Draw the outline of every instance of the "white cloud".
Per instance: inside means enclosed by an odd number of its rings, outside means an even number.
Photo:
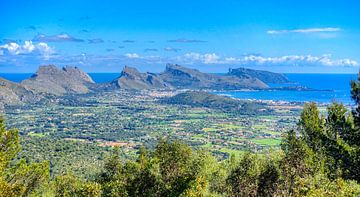
[[[41,54],[43,55],[45,59],[49,59],[50,55],[54,53],[54,50],[45,43],[38,43],[36,46],[37,49],[40,53]]]
[[[18,54],[20,53],[19,48],[20,50],[20,46],[16,43],[7,43],[9,44],[2,45],[0,46],[0,50],[1,48],[4,53],[4,50],[6,50],[11,54]]]
[[[30,52],[32,52],[35,48],[35,47],[32,43],[31,41],[25,41],[25,43],[22,47],[25,51]]]
[[[311,28],[301,29],[283,30],[270,30],[266,32],[269,34],[278,34],[295,33],[321,33],[338,32],[342,30],[339,28],[329,27],[325,27],[327,28]]]
[[[0,53],[1,55],[5,55],[7,53],[11,55],[29,54],[34,53],[38,53],[44,57],[46,59],[50,57],[50,55],[54,53],[54,50],[45,43],[41,42],[37,44],[33,44],[32,41],[25,41],[23,45],[19,45],[18,43],[12,42],[7,44],[1,45],[0,46]]]
[[[186,59],[190,61],[197,61],[201,62],[205,64],[212,64],[219,63],[220,57],[214,53],[210,53],[202,54],[191,52],[193,53],[188,53],[183,56]]]
[[[136,59],[141,57],[137,54],[135,53],[128,53],[124,55],[127,56],[125,57],[132,59]]]
[[[224,64],[247,65],[262,65],[277,66],[281,65],[294,66],[345,66],[343,67],[359,66],[359,62],[347,58],[343,59],[333,59],[331,55],[327,54],[321,56],[303,55],[291,55],[276,57],[266,57],[258,55],[249,55],[238,57],[221,57],[213,53],[199,54],[201,53],[188,53],[181,56],[176,57],[176,61],[187,64],[193,64],[197,63],[204,64]]]
[[[250,55],[251,56],[246,56],[238,60],[239,63],[248,64],[246,63],[267,64],[276,64],[297,65],[312,65],[333,66],[359,66],[359,63],[357,61],[349,59],[333,59],[331,55],[327,54],[320,56],[305,55],[307,56],[299,55],[295,55],[276,57],[266,57]]]

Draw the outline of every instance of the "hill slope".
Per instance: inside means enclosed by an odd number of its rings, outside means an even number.
[[[121,73],[120,77],[111,82],[114,85],[123,89],[133,89],[137,90],[146,89],[167,89],[171,87],[172,86],[166,83],[154,73],[141,73],[135,68],[125,66]]]
[[[205,107],[220,110],[225,112],[229,112],[241,114],[251,114],[268,113],[272,111],[267,108],[265,104],[260,103],[243,101],[223,96],[212,94],[206,92],[198,91],[186,91],[188,92],[180,93],[169,98],[163,99],[161,102],[168,104],[186,105],[194,107]]]
[[[240,78],[236,76],[221,76],[213,74],[203,73],[195,69],[186,68],[175,64],[167,64],[165,71],[159,74],[163,81],[170,84],[174,87],[178,88],[197,89],[203,88],[204,89],[214,89],[218,90],[225,89],[229,90],[232,89],[237,89],[248,88],[261,89],[268,88],[268,86],[257,78],[250,77],[246,77]]]
[[[78,68],[76,67],[72,67],[68,66],[60,69],[53,65],[46,66],[40,66],[38,70],[32,77],[21,82],[22,85],[27,89],[33,91],[37,93],[45,93],[57,95],[62,95],[68,93],[85,93],[89,92],[88,86],[94,83],[90,76]]]
[[[287,77],[283,74],[260,70],[256,70],[244,68],[238,68],[236,69],[230,69],[227,75],[232,76],[236,76],[240,78],[249,77],[256,78],[260,80],[265,83],[277,83],[275,84],[289,83],[289,81]]]
[[[38,95],[37,95],[21,86],[22,85],[7,80],[2,78],[0,78],[0,102],[3,107],[6,103],[6,105],[10,105],[17,104],[24,102],[35,102],[40,100],[42,96]]]

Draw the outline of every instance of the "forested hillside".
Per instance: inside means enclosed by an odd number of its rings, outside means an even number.
[[[179,141],[174,141],[166,138],[160,139],[155,149],[140,148],[136,159],[124,159],[121,155],[121,148],[114,148],[113,153],[107,157],[105,165],[93,179],[85,179],[72,175],[71,170],[54,178],[49,177],[50,164],[46,161],[38,163],[29,163],[25,160],[16,159],[20,149],[20,138],[17,130],[13,129],[7,130],[3,118],[0,122],[0,196],[360,196],[360,127],[360,83],[353,81],[351,85],[352,89],[352,97],[355,103],[354,110],[349,112],[341,103],[334,103],[328,106],[326,115],[319,112],[315,103],[305,104],[296,130],[289,130],[283,138],[280,149],[263,154],[246,153],[238,157],[232,156],[228,159],[219,161],[207,151],[200,149],[193,149],[189,146]]]

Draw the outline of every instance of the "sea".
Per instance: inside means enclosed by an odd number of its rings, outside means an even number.
[[[285,74],[292,83],[290,84],[268,84],[272,87],[293,86],[304,86],[312,89],[311,91],[307,90],[303,91],[287,90],[257,90],[235,91],[228,91],[214,92],[215,94],[226,95],[232,97],[241,99],[260,100],[295,102],[313,102],[322,103],[341,102],[347,105],[351,105],[352,103],[350,92],[350,80],[357,80],[357,74]],[[119,73],[91,73],[89,74],[96,83],[105,83],[111,81],[119,76]],[[32,73],[0,73],[0,76],[11,81],[18,82],[30,77]]]

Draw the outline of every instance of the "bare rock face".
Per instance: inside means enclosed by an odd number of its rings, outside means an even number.
[[[78,68],[79,67],[66,66],[61,69],[68,74],[68,76],[72,77],[73,78],[79,79],[79,81],[82,81],[90,83],[95,83],[91,77],[86,73]]]
[[[95,83],[88,74],[76,67],[67,66],[61,69],[60,69],[54,65],[48,65],[46,66],[40,66],[38,70],[32,77],[21,82],[21,84],[27,89],[32,91],[36,93],[46,93],[56,95],[61,95],[69,93],[85,93],[89,92],[88,86]]]
[[[33,92],[26,89],[22,86],[21,85],[7,80],[2,78],[0,78],[0,105],[4,106],[5,105],[10,105],[19,104],[25,102],[36,102],[40,100],[41,99],[41,95],[37,95],[33,93]]]
[[[135,68],[125,66],[119,78],[115,79],[112,83],[114,85],[120,88],[125,89],[141,90],[144,89],[168,89],[172,87],[170,85],[166,83],[160,78],[156,74],[147,72],[148,73],[141,73]]]
[[[195,69],[188,68],[175,64],[167,64],[165,71],[159,74],[149,73],[141,73],[136,69],[131,67],[125,66],[119,78],[115,79],[111,84],[124,89],[133,89],[137,90],[148,89],[167,89],[171,88],[200,89],[228,90],[232,90],[245,88],[258,89],[264,89],[269,87],[265,83],[258,79],[247,75],[240,77],[233,75],[226,75],[222,76],[213,74],[203,73]]]
[[[242,78],[235,76],[225,75],[227,76],[222,76],[213,74],[203,73],[195,69],[186,68],[176,64],[167,64],[165,71],[159,75],[164,82],[168,83],[174,87],[178,88],[197,89],[205,88],[206,89],[226,90],[246,88],[263,89],[269,87],[265,83],[258,79],[250,76],[242,77]]]

